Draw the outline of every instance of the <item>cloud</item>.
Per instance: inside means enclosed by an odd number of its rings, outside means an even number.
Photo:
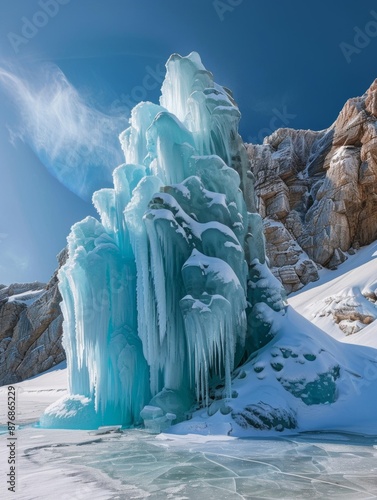
[[[17,137],[29,144],[49,171],[64,185],[82,198],[88,200],[96,189],[110,185],[112,172],[116,166],[124,161],[118,139],[118,135],[127,125],[126,117],[102,112],[90,105],[70,83],[62,72],[57,66],[50,64],[41,67],[29,74],[9,70],[0,66],[0,82],[17,108],[19,116],[19,125],[11,130],[11,140]]]

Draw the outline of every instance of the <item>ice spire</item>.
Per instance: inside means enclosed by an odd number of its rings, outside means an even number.
[[[184,57],[174,54],[167,63],[167,75],[162,87],[161,106],[142,102],[132,110],[130,126],[120,137],[126,163],[113,171],[114,189],[103,189],[94,193],[93,202],[100,216],[100,222],[90,217],[73,226],[69,239],[69,259],[59,274],[64,316],[64,346],[67,352],[70,396],[46,411],[41,423],[50,426],[94,427],[101,424],[138,425],[142,408],[149,403],[182,419],[193,403],[207,404],[212,382],[225,380],[224,397],[231,397],[231,372],[246,353],[251,334],[247,327],[247,296],[252,303],[254,284],[250,285],[249,267],[254,259],[263,264],[265,258],[261,225],[257,215],[249,213],[255,207],[252,179],[247,175],[248,167],[246,152],[237,130],[240,114],[230,92],[214,83],[212,74],[205,70],[197,53]]]

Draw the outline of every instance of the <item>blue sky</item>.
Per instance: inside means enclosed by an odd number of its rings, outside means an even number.
[[[88,200],[91,187],[85,182],[88,163],[103,177],[122,160],[116,136],[126,126],[129,109],[140,98],[157,102],[164,64],[171,53],[176,52],[186,55],[194,49],[199,52],[206,67],[214,73],[216,81],[232,89],[242,114],[240,131],[245,140],[260,141],[267,133],[280,126],[317,129],[325,128],[333,122],[347,98],[362,94],[377,76],[377,8],[374,1],[341,0],[309,2],[298,0],[194,0],[188,1],[166,0],[2,0],[0,4],[0,283],[49,279],[56,266],[56,254],[63,247],[71,224],[95,212]]]

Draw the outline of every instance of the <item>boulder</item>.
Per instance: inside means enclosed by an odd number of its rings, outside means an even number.
[[[38,282],[6,285],[0,286],[0,385],[15,383],[31,377],[52,367],[65,359],[65,353],[62,346],[62,316],[60,308],[61,297],[58,287],[57,270],[47,284]],[[63,265],[67,257],[67,252],[65,248],[58,256],[59,268]]]

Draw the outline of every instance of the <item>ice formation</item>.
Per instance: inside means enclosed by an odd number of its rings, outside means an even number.
[[[212,74],[205,69],[197,53],[184,57],[175,54],[169,59],[159,106],[145,101],[133,109],[129,128],[119,136],[127,162],[115,169],[113,174],[114,188],[95,191],[93,200],[101,221],[89,217],[74,225],[68,239],[69,259],[59,274],[64,320],[64,345],[67,356],[70,395],[48,409],[41,419],[41,425],[84,428],[118,424],[128,426],[155,419],[182,421],[193,404],[208,406],[210,388],[219,383],[223,384],[222,399],[231,399],[231,376],[234,369],[254,350],[267,342],[271,333],[263,308],[280,311],[284,308],[281,285],[269,272],[266,265],[261,218],[255,212],[253,184],[244,147],[237,130],[240,114],[230,91],[214,83]]]
[[[89,217],[74,225],[68,238],[69,257],[59,274],[64,320],[64,346],[66,351],[69,377],[69,394],[49,407],[40,420],[41,426],[85,429],[107,426],[133,426],[143,423],[150,432],[161,432],[174,423],[170,433],[221,433],[236,436],[251,436],[265,432],[295,433],[299,430],[337,430],[375,433],[377,409],[374,396],[377,373],[376,351],[367,347],[344,345],[329,337],[286,305],[281,284],[270,272],[265,257],[262,220],[255,211],[253,184],[243,143],[237,131],[240,114],[229,90],[214,83],[212,75],[204,68],[198,55],[194,53],[186,57],[174,55],[169,59],[160,104],[141,103],[133,109],[129,127],[120,137],[126,162],[113,171],[113,188],[96,191],[92,199],[101,220]],[[359,408],[371,409],[355,415]]]

